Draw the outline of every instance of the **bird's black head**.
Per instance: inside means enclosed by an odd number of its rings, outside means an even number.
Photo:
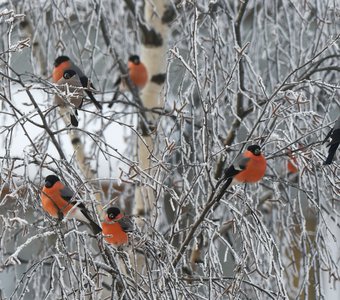
[[[68,61],[71,59],[67,56],[60,56],[56,58],[54,62],[54,66],[57,67],[62,63],[66,61]]]
[[[71,78],[76,75],[76,72],[74,70],[70,69],[69,70],[65,70],[63,76],[63,78],[67,80]]]
[[[247,150],[251,152],[256,156],[262,155],[261,154],[261,150],[260,146],[256,145],[252,145],[248,146]]]
[[[57,182],[60,181],[58,177],[55,175],[50,175],[46,177],[45,180],[45,187],[50,188]]]
[[[116,207],[110,207],[107,211],[107,215],[109,219],[114,220],[120,213],[120,209]]]
[[[132,55],[129,57],[129,61],[132,62],[132,63],[137,65],[140,64],[140,57],[137,55]]]

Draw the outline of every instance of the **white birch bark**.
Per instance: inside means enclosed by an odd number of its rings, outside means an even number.
[[[167,46],[167,42],[169,27],[168,23],[161,21],[168,8],[169,2],[168,0],[162,0],[160,1],[146,1],[144,9],[145,22],[162,38],[162,45],[153,45],[152,43],[142,44],[141,53],[141,59],[147,67],[149,78],[149,80],[146,86],[141,93],[141,97],[144,107],[149,109],[164,106],[164,101],[162,93],[163,82],[160,82],[157,78],[165,76],[166,68]],[[138,215],[144,215],[150,217],[150,213],[153,207],[154,201],[154,194],[152,189],[147,185],[141,185],[136,188],[135,203],[135,213]],[[152,176],[152,164],[150,158],[150,152],[154,152],[154,142],[151,134],[143,135],[144,142],[138,141],[138,153],[139,165],[142,171],[147,172]],[[157,115],[153,115],[152,113],[147,113],[148,121],[152,123],[152,126],[157,126]]]

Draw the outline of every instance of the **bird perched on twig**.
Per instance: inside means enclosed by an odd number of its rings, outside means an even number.
[[[59,88],[62,92],[69,93],[71,94],[67,101],[62,97],[58,94],[55,95],[55,103],[60,107],[62,114],[65,109],[67,116],[69,115],[70,119],[72,125],[76,127],[78,126],[78,121],[76,116],[78,115],[77,108],[81,108],[83,101],[83,94],[82,85],[79,77],[74,70],[65,70],[63,76],[59,79],[57,83]],[[68,101],[74,105],[76,109],[74,109],[69,105]]]
[[[139,90],[143,89],[146,84],[148,80],[148,74],[147,70],[145,66],[141,61],[138,55],[132,55],[129,57],[128,64],[128,75],[135,87]],[[119,93],[126,90],[126,81],[124,77],[125,76],[121,76],[116,82],[114,85],[118,89],[114,94],[113,98],[107,107],[111,108],[116,100],[117,100]]]
[[[89,212],[86,208],[83,203],[75,200],[73,191],[68,187],[63,184],[56,175],[50,175],[45,178],[45,183],[42,189],[41,194],[41,200],[43,209],[51,216],[54,218],[63,219],[64,217],[68,219],[74,218],[80,221],[85,223],[90,226],[94,234],[97,234],[103,230],[92,219]]]
[[[247,148],[247,150],[236,158],[233,163],[224,173],[224,177],[226,181],[223,188],[226,189],[236,184],[243,183],[254,183],[262,179],[265,174],[267,164],[266,160],[261,151],[260,146],[256,145],[252,145]]]
[[[103,222],[102,221],[103,234],[106,241],[111,244],[117,246],[123,245],[128,243],[128,232],[132,232],[134,229],[134,225],[129,217],[123,215],[118,207],[110,207],[106,212],[105,218]]]
[[[57,57],[54,63],[54,67],[53,71],[52,76],[53,81],[56,83],[64,76],[64,72],[67,70],[72,70],[76,72],[76,73],[79,77],[82,87],[85,88],[85,92],[86,92],[90,99],[97,108],[101,110],[102,108],[101,104],[94,98],[93,94],[90,89],[90,88],[94,89],[93,85],[92,84],[86,75],[85,76],[81,69],[72,62],[68,56],[60,56],[58,57]]]
[[[287,154],[289,158],[287,161],[287,166],[288,174],[294,174],[298,173],[297,160],[296,156],[293,154],[291,149],[288,149],[288,153]]]

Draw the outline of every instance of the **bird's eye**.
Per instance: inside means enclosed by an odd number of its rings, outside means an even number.
[[[255,149],[254,154],[256,155],[260,155],[261,152],[260,149]]]
[[[110,219],[114,219],[114,215],[113,214],[109,214],[108,216]]]

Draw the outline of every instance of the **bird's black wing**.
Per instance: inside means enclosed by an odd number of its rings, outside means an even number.
[[[329,142],[328,146],[333,145],[339,143],[340,143],[340,128],[334,128],[334,129],[331,135],[331,139],[332,139],[330,143]]]
[[[97,108],[101,110],[102,109],[102,105],[95,99],[91,91],[87,89],[88,87],[89,80],[87,76],[83,75],[80,78],[81,83],[84,88],[86,88],[85,91],[93,103]],[[94,88],[93,87],[92,83],[90,83],[90,87]]]
[[[328,155],[326,159],[323,164],[326,165],[327,165],[331,164],[335,155],[337,149],[339,145],[339,143],[336,143],[331,145],[328,151]]]
[[[70,118],[72,126],[77,127],[78,127],[78,120],[75,115],[71,114],[70,113]]]
[[[74,195],[74,193],[69,187],[65,186],[64,188],[60,190],[60,194],[62,198],[68,202],[70,202]]]
[[[227,178],[231,178],[238,174],[240,171],[241,170],[236,170],[234,166],[235,165],[231,165],[228,169],[226,169],[224,173],[226,179]]]
[[[249,158],[245,157],[242,155],[241,155],[237,157],[234,162],[225,172],[225,178],[232,178],[246,168],[246,166],[249,160]]]
[[[322,143],[323,144],[330,138],[333,132],[333,127],[328,133]]]
[[[96,235],[102,231],[102,229],[97,223],[92,220],[92,216],[91,218],[89,211],[86,208],[83,203],[81,203],[77,202],[79,203],[78,206],[81,210],[81,211],[85,217],[89,220],[89,224],[94,234]]]
[[[74,199],[73,201],[70,200],[74,197],[74,193],[69,187],[65,186],[60,192],[61,197],[68,202],[73,205],[77,205],[82,211],[87,218],[86,212],[85,214],[83,211],[84,210],[87,212],[85,205],[81,202]]]
[[[340,142],[340,135],[338,130],[340,130],[340,115],[339,117],[335,123],[333,128],[329,131],[325,138],[323,142],[324,143],[330,138],[332,139],[331,143],[328,145],[332,145],[330,144]]]
[[[326,159],[323,164],[326,165],[327,165],[331,164],[334,158],[336,151],[339,146],[340,142],[340,129],[336,129],[332,131],[331,136],[332,139],[331,142],[327,145],[330,146],[330,147],[328,151],[328,155]]]
[[[134,224],[129,217],[126,216],[122,217],[122,218],[118,220],[118,222],[122,228],[124,230],[122,231],[128,232],[132,232],[134,229]]]
[[[88,223],[90,226],[92,230],[95,235],[102,231],[101,227],[93,221],[88,210],[87,210],[85,206],[82,202],[74,200],[72,202],[71,199],[73,198],[74,194],[72,190],[66,186],[59,192],[61,193],[61,197],[71,204],[74,205],[76,205],[78,207],[89,222]]]
[[[122,81],[121,77],[119,77],[116,82],[115,81],[114,87],[116,90],[114,92],[113,97],[109,104],[108,105],[109,108],[111,108],[118,98],[119,94],[120,94],[119,87]]]

